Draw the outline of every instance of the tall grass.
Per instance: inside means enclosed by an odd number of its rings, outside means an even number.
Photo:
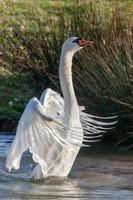
[[[15,76],[22,74],[28,78],[24,80],[20,78],[22,82],[29,88],[26,92],[27,97],[25,99],[25,92],[22,91],[23,83],[18,96],[21,92],[20,104],[22,105],[17,117],[17,119],[24,106],[23,95],[26,103],[28,96],[28,91],[29,90],[29,98],[34,94],[39,95],[43,89],[50,86],[58,91],[60,91],[58,72],[59,58],[61,46],[64,40],[71,36],[80,36],[92,40],[94,44],[77,53],[74,58],[73,63],[73,76],[75,89],[79,103],[86,106],[88,112],[95,114],[106,115],[106,116],[115,113],[119,113],[122,117],[116,133],[112,140],[115,143],[124,139],[127,133],[129,133],[132,128],[132,112],[133,108],[132,101],[133,66],[132,59],[133,54],[132,37],[132,29],[130,7],[132,6],[131,1],[120,1],[117,3],[114,1],[77,1],[79,3],[67,1],[49,1],[27,2],[28,6],[22,1],[11,4],[12,1],[6,1],[9,8],[7,13],[3,12],[1,38],[1,59],[2,67],[12,73],[12,83]],[[29,78],[29,73],[33,83],[32,87],[29,83],[26,83]],[[3,118],[3,113],[1,112],[0,118]],[[7,82],[10,82],[6,76]],[[15,118],[12,114],[11,118]],[[5,117],[9,117],[9,114]]]

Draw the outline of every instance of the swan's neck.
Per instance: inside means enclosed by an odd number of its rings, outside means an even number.
[[[72,52],[64,52],[62,49],[60,60],[59,74],[60,78],[61,87],[63,94],[65,103],[65,107],[64,110],[66,116],[69,115],[73,117],[74,118],[79,116],[79,109],[77,101],[74,90],[73,86],[72,77],[72,60],[74,53]]]

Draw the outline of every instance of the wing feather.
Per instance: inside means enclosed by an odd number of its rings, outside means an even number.
[[[103,134],[104,134],[108,131],[114,128],[114,126],[117,122],[117,120],[118,116],[105,117],[101,117],[93,115],[88,114],[84,112],[84,108],[82,107],[80,108],[81,112],[81,122],[83,129],[84,133],[83,142],[82,146],[85,147],[90,147],[90,144],[88,143],[99,142],[102,138]]]
[[[71,145],[73,147],[74,145],[78,145],[71,142],[71,137],[65,137],[68,136],[72,136],[72,132],[74,136],[73,128],[72,130],[65,125],[63,125],[58,121],[53,119],[54,116],[59,116],[55,114],[56,108],[55,106],[54,109],[54,115],[52,115],[51,117],[48,109],[47,111],[47,107],[49,110],[49,107],[47,103],[43,105],[41,104],[37,98],[32,98],[27,105],[21,118],[18,125],[15,139],[14,140],[7,156],[6,167],[10,170],[13,168],[18,169],[20,164],[20,162],[22,155],[25,150],[29,149],[33,156],[32,156],[34,161],[40,164],[42,168],[45,171],[49,165],[50,167],[56,158],[57,158],[60,151],[63,146],[67,144]],[[80,141],[82,139],[78,138],[75,134],[75,138]],[[44,95],[47,96],[47,94]]]

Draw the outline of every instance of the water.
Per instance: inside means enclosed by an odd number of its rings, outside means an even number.
[[[6,153],[8,150],[10,144],[13,139],[14,135],[0,135],[0,200],[21,200],[23,199],[28,200],[32,199],[35,200],[39,199],[54,200],[92,200],[133,200],[133,160],[132,155],[93,154],[93,153],[85,155],[81,152],[77,158],[69,177],[67,178],[50,177],[43,180],[34,181],[26,179],[27,171],[27,166],[32,162],[30,153],[25,153],[22,160],[21,165],[21,169],[18,171],[13,171],[9,174],[5,168],[5,163]]]

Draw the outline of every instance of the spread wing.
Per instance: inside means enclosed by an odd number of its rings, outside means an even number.
[[[110,130],[114,128],[117,121],[118,116],[105,117],[101,117],[93,115],[88,114],[84,112],[84,107],[80,107],[81,113],[81,122],[83,129],[84,134],[83,138],[83,142],[82,146],[85,147],[90,147],[91,143],[100,141],[103,135]]]
[[[115,128],[115,123],[116,125],[118,116],[105,117],[101,117],[93,115],[88,114],[83,111],[85,110],[84,106],[81,106],[79,107],[80,111],[80,118],[83,130],[83,137],[82,146],[85,147],[90,147],[92,143],[93,143],[97,142],[101,140],[103,135],[110,130],[114,128]],[[48,106],[51,110],[50,109],[50,113],[52,113],[53,108],[57,108],[58,111],[60,111],[60,114],[63,114],[64,108],[64,99],[57,93],[55,91],[53,95],[54,99],[54,106],[52,106],[53,102],[53,100],[51,105],[50,103],[50,98],[45,97],[46,102],[50,105]],[[73,136],[74,137],[77,139],[78,135],[77,134],[76,136],[76,132],[74,129],[73,133],[75,133]],[[42,102],[43,104],[43,101],[45,94],[42,94],[41,98],[40,99]]]
[[[61,148],[67,144],[74,146],[71,142],[66,136],[71,135],[73,130],[68,131],[68,127],[60,123],[57,119],[61,118],[63,114],[64,106],[64,102],[59,94],[48,88],[41,96],[40,101],[36,98],[32,98],[27,105],[22,115],[18,125],[16,135],[14,140],[9,150],[7,157],[6,166],[9,170],[9,172],[12,168],[19,169],[20,162],[22,155],[25,150],[29,149],[32,154],[33,160],[41,165],[42,169],[46,170],[50,163],[51,166],[53,161],[60,155]]]
[[[71,142],[71,139],[81,142],[81,135],[77,135],[79,130],[75,130],[75,128],[71,128],[66,126],[59,121],[62,119],[64,114],[64,101],[62,97],[57,93],[50,89],[45,90],[40,98],[40,102],[37,98],[32,98],[27,105],[22,115],[18,125],[16,135],[14,140],[10,148],[7,157],[6,166],[10,171],[12,168],[19,169],[20,162],[23,152],[29,149],[32,154],[33,160],[41,165],[43,171],[47,170],[47,166],[54,164],[55,159],[59,157],[61,149],[64,145],[68,144],[72,146],[77,145]],[[90,146],[90,143],[99,141],[102,135],[108,130],[113,128],[112,126],[117,122],[113,119],[116,117],[102,118],[86,114],[82,109],[81,114],[81,123],[83,128],[84,134],[83,142],[82,146]],[[105,120],[110,120],[114,122],[105,122]]]
[[[49,88],[45,90],[44,91],[41,96],[40,99],[41,104],[45,107],[45,113],[50,116],[54,119],[55,118],[59,118],[57,117],[63,116],[64,112],[64,100],[60,95],[60,94],[56,92]]]

